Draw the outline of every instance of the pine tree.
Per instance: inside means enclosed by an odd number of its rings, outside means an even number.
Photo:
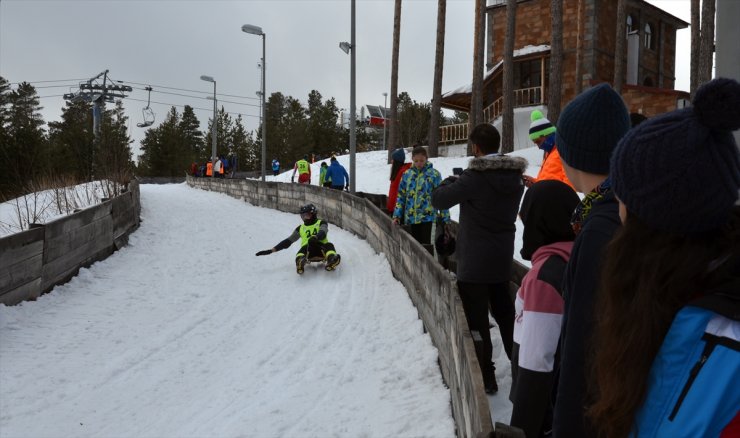
[[[210,156],[210,152],[207,151],[202,132],[199,130],[200,124],[191,106],[185,105],[182,116],[180,121],[179,128],[182,134],[184,143],[189,152],[189,156],[193,161],[200,162],[205,161]]]
[[[261,143],[255,142],[252,133],[246,131],[241,115],[236,118],[229,136],[232,142],[232,156],[236,157],[237,161],[238,170],[255,170],[260,168],[261,164]]]
[[[35,88],[26,82],[21,82],[17,89],[9,94],[10,102],[10,110],[8,114],[8,139],[4,153],[7,158],[7,168],[3,170],[9,173],[10,180],[10,190],[15,195],[31,192],[31,183],[35,177],[44,173],[48,164],[43,154],[45,146],[46,138],[43,128],[44,122],[40,112],[42,108]]]
[[[123,185],[127,184],[133,175],[133,169],[132,152],[130,146],[132,140],[128,135],[127,124],[128,118],[125,114],[122,100],[117,100],[114,109],[103,112],[101,131],[101,141],[95,155],[96,163],[95,167],[98,171],[97,178],[107,182],[104,186],[107,191],[106,195],[110,197],[119,195]]]
[[[91,104],[83,101],[76,102],[68,101],[62,110],[61,121],[49,122],[49,144],[51,167],[51,172],[61,178],[68,178],[75,182],[89,181],[91,177],[90,173],[94,136],[92,130],[93,123],[92,119]]]
[[[398,115],[399,135],[400,143],[402,147],[409,147],[418,144],[422,144],[426,143],[428,133],[431,119],[430,104],[426,103],[419,103],[413,100],[407,92],[401,92],[398,99],[399,103]]]
[[[10,109],[11,104],[10,94],[11,92],[10,85],[6,79],[0,76],[0,158],[5,163],[10,163],[10,143],[11,139],[9,131]],[[11,194],[12,180],[9,173],[6,169],[0,173],[0,203],[9,198]]]

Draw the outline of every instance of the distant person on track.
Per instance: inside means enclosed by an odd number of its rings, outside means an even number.
[[[337,190],[349,190],[349,176],[346,170],[338,161],[335,157],[331,157],[330,164],[327,169],[326,177],[330,183],[330,188]]]
[[[311,176],[311,171],[310,164],[308,161],[308,155],[304,155],[303,158],[295,163],[292,176],[291,177],[291,182],[294,182],[296,171],[298,174],[298,183],[303,184],[310,184]]]

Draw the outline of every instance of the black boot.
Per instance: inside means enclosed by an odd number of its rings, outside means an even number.
[[[495,377],[495,365],[488,373],[484,373],[483,380],[484,378],[484,388],[486,393],[490,395],[497,393],[498,387]]]
[[[298,274],[303,274],[305,265],[306,265],[307,261],[307,257],[305,256],[298,256],[300,257],[296,257],[296,270]]]
[[[333,270],[340,264],[341,258],[339,254],[333,253],[335,254],[331,254],[326,257],[326,264],[325,268],[328,272]]]

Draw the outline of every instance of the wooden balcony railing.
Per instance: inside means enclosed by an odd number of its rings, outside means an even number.
[[[532,87],[514,90],[514,107],[516,108],[529,106],[540,105],[544,103],[543,96],[543,87]],[[440,127],[440,144],[452,144],[466,142],[468,138],[468,123],[448,125]],[[483,110],[483,117],[486,122],[491,123],[503,114],[503,98],[499,97],[490,105]]]

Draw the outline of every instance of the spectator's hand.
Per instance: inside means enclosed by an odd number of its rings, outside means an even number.
[[[439,184],[441,185],[445,185],[453,183],[458,179],[458,176],[454,175],[452,175],[447,177]]]
[[[268,249],[270,250],[266,250],[258,251],[256,254],[256,256],[262,256],[271,254],[273,252],[272,249]]]
[[[527,175],[523,175],[522,177],[525,187],[529,188],[537,181],[532,177]]]

